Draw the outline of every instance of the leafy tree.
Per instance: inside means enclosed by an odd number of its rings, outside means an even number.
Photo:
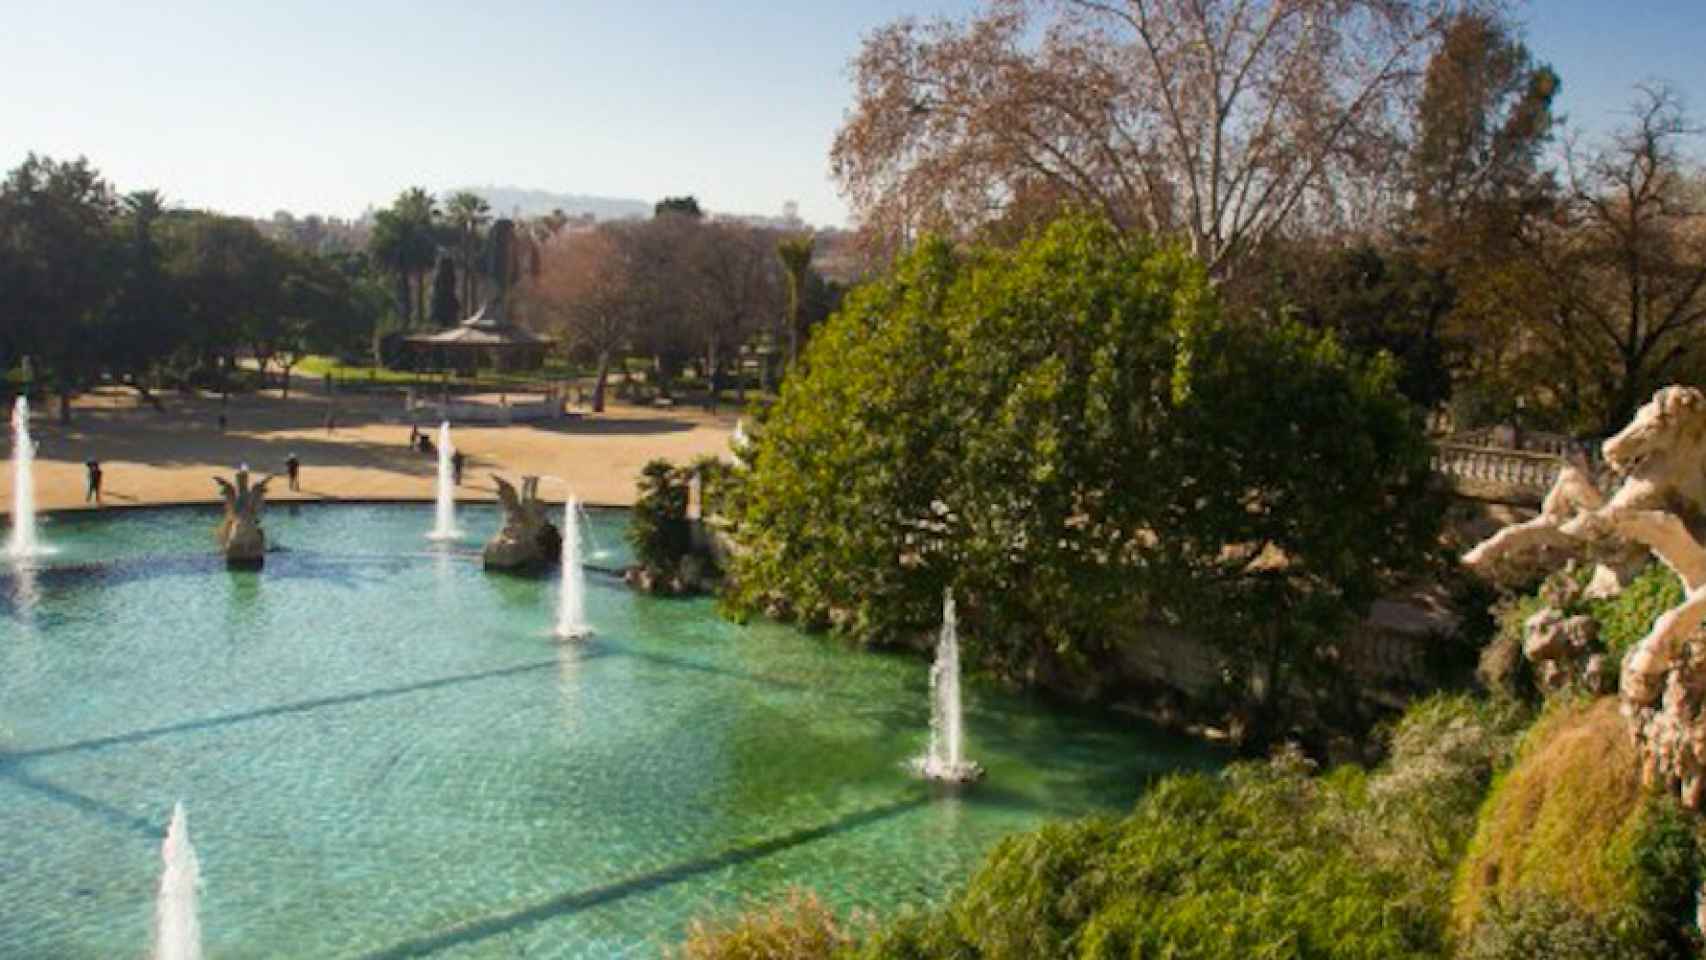
[[[790,379],[757,433],[752,472],[732,509],[741,546],[727,603],[735,612],[769,610],[836,624],[867,643],[896,640],[935,622],[944,586],[960,598],[971,654],[1018,677],[1040,667],[1102,664],[1122,646],[1144,642],[1140,620],[1171,620],[1220,641],[1243,675],[1258,677],[1270,694],[1319,658],[1346,619],[1365,610],[1384,576],[1421,557],[1435,521],[1410,501],[1425,488],[1426,450],[1387,365],[1360,363],[1326,337],[1295,328],[1245,329],[1221,325],[1205,273],[1186,252],[1121,235],[1104,222],[1070,217],[1012,251],[923,243],[887,276],[855,291],[807,347],[804,376]]]
[[[1541,165],[1542,151],[1551,142],[1555,121],[1551,108],[1562,82],[1548,65],[1535,63],[1508,23],[1482,8],[1460,11],[1447,25],[1439,46],[1428,62],[1416,116],[1417,135],[1407,160],[1413,198],[1412,222],[1438,257],[1449,264],[1488,256],[1487,245],[1495,242],[1502,250],[1520,218],[1549,208],[1555,184]]]
[[[170,282],[160,241],[163,221],[167,213],[163,196],[153,189],[128,193],[122,199],[122,211],[116,223],[120,266],[119,286],[111,306],[99,350],[103,364],[122,382],[128,383],[157,409],[164,410],[145,383],[152,368],[176,349],[184,334],[180,318],[183,312],[179,291]]]
[[[186,326],[186,348],[193,358],[189,365],[194,379],[214,379],[223,389],[225,376],[234,364],[235,348],[241,343],[250,344],[264,368],[278,339],[279,295],[287,264],[278,246],[264,238],[250,220],[195,212],[172,222],[166,234],[167,269],[181,298]]]
[[[40,371],[57,385],[61,422],[69,422],[71,395],[91,377],[96,356],[89,345],[97,343],[105,310],[117,286],[117,242],[111,228],[119,205],[110,186],[86,160],[58,161],[32,153],[0,183],[0,251],[12,280],[0,305],[14,334],[13,350],[35,357]]]
[[[1413,404],[1429,410],[1445,402],[1451,394],[1453,370],[1462,364],[1467,338],[1455,332],[1451,319],[1458,299],[1448,271],[1412,246],[1390,245],[1382,247],[1368,241],[1345,246],[1302,240],[1280,244],[1262,260],[1255,281],[1265,288],[1252,305],[1265,316],[1291,316],[1312,329],[1330,331],[1348,349],[1369,361],[1386,352],[1397,364],[1397,387]]]

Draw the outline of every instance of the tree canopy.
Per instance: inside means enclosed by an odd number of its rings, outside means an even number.
[[[1296,667],[1310,667],[1345,619],[1366,609],[1386,577],[1423,557],[1435,526],[1425,505],[1426,450],[1391,364],[1349,356],[1329,335],[1286,324],[1267,329],[1223,324],[1203,266],[1181,248],[1123,236],[1101,219],[1068,217],[1015,249],[969,248],[928,239],[879,280],[857,289],[807,347],[804,375],[790,380],[757,431],[751,471],[733,510],[739,543],[729,603],[737,611],[771,611],[838,626],[867,643],[897,640],[935,624],[944,587],[960,598],[974,656],[1017,675],[1049,666],[1093,664],[1143,639],[1141,621],[1183,622],[1223,643],[1232,662],[1277,684]]]

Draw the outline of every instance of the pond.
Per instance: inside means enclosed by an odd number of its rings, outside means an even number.
[[[928,741],[928,664],[919,658],[855,653],[829,639],[770,624],[734,625],[718,618],[710,601],[638,597],[609,572],[589,572],[586,609],[597,634],[582,643],[553,640],[557,577],[532,580],[482,573],[477,547],[500,523],[492,507],[462,509],[463,541],[430,544],[431,506],[272,506],[265,521],[274,550],[262,572],[227,572],[214,549],[212,509],[180,508],[49,518],[41,536],[56,552],[28,568],[0,564],[0,956],[105,959],[147,955],[163,829],[181,798],[202,869],[201,922],[207,957],[652,957],[697,915],[725,912],[796,885],[814,888],[835,908],[886,911],[946,895],[1000,836],[1055,818],[1127,808],[1151,779],[1170,770],[1217,764],[1216,754],[1123,717],[1063,709],[973,686],[966,691],[967,755],[988,768],[984,783],[957,795],[917,780],[906,767]],[[583,526],[592,563],[612,572],[625,562],[625,512],[595,510]]]

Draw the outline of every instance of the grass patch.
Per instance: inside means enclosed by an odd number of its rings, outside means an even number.
[[[1453,906],[1453,927],[1460,936],[1474,940],[1479,925],[1489,918],[1530,923],[1534,911],[1544,914],[1561,904],[1612,930],[1633,935],[1653,909],[1666,910],[1644,885],[1652,875],[1677,873],[1674,869],[1649,869],[1641,862],[1655,847],[1655,835],[1666,835],[1659,847],[1676,843],[1663,804],[1648,796],[1640,785],[1636,754],[1614,697],[1588,701],[1558,701],[1527,734],[1515,765],[1497,781],[1482,807],[1475,834],[1458,874]],[[1695,854],[1689,852],[1671,859],[1689,860]]]
[[[825,960],[852,946],[853,938],[814,892],[793,888],[783,902],[752,907],[729,923],[720,925],[697,920],[691,925],[688,937],[678,950],[667,954],[680,960]]]

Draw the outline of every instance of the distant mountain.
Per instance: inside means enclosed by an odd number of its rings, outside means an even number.
[[[536,217],[559,209],[571,216],[589,214],[602,221],[637,217],[644,218],[652,216],[654,203],[644,200],[555,193],[548,191],[496,186],[457,187],[439,194],[445,196],[464,189],[487,199],[495,216],[508,216]]]

